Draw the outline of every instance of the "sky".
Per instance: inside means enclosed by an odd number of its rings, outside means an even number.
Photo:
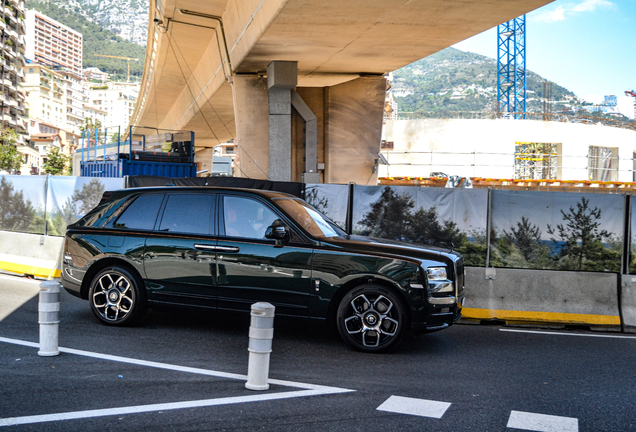
[[[636,0],[559,0],[526,14],[526,68],[553,82],[566,88],[582,98],[594,103],[600,103],[604,95],[615,95],[623,98],[619,103],[633,104],[633,98],[625,98],[625,90],[636,90]],[[458,49],[483,55],[497,59],[497,31],[496,27],[453,46]]]

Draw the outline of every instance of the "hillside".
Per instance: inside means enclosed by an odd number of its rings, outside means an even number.
[[[497,94],[497,61],[488,57],[451,48],[448,48],[393,72],[392,89],[400,112],[431,111],[492,111],[496,108]],[[527,108],[529,112],[543,112],[543,85],[544,79],[535,73],[527,70]],[[552,111],[568,109],[574,106],[580,106],[584,103],[564,87],[553,83],[552,88]]]
[[[103,28],[94,17],[87,13],[83,13],[79,6],[75,5],[71,8],[62,8],[45,0],[27,0],[26,5],[27,9],[35,9],[65,25],[83,34],[83,67],[97,67],[106,72],[117,75],[114,79],[125,80],[127,71],[127,62],[123,60],[97,57],[93,54],[103,54],[123,57],[138,58],[139,62],[130,61],[131,81],[140,80],[143,70],[145,55],[145,47],[124,40],[111,31]]]

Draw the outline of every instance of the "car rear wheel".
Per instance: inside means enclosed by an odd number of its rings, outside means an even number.
[[[132,324],[144,314],[147,309],[145,293],[141,291],[142,283],[131,272],[121,267],[116,266],[103,269],[92,280],[89,293],[89,301],[93,312],[98,319],[105,324],[119,326]]]
[[[387,350],[396,346],[403,337],[405,330],[406,315],[403,303],[392,291],[381,286],[370,284],[365,284],[353,289],[346,294],[339,305],[337,313],[337,327],[343,340],[356,349],[367,352],[377,352]]]

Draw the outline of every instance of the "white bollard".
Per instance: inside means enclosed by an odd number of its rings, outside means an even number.
[[[272,350],[273,327],[275,307],[269,303],[261,302],[251,305],[251,320],[249,332],[249,350],[248,378],[245,385],[247,389],[256,390],[267,390],[269,386],[268,382],[270,354]]]
[[[38,309],[39,313],[40,335],[40,349],[37,354],[40,356],[54,356],[59,355],[58,342],[58,330],[60,305],[59,301],[60,293],[60,284],[55,281],[45,281],[40,284],[39,300]]]

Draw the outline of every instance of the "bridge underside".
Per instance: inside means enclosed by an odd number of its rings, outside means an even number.
[[[293,62],[297,69],[293,89],[316,118],[315,159],[319,177],[309,176],[314,181],[376,183],[375,162],[379,148],[386,86],[384,74],[411,63],[467,38],[549,3],[545,0],[483,0],[461,1],[437,0],[175,0],[160,1],[151,0],[148,46],[141,95],[131,124],[164,129],[195,131],[198,150],[234,139],[238,149],[238,175],[283,180],[301,180],[308,169],[304,164],[306,147],[315,140],[307,135],[307,122],[295,106],[272,106],[272,88],[267,79],[268,66],[273,62]],[[277,174],[280,162],[269,163],[281,157],[270,154],[273,139],[290,140],[281,145],[289,147],[290,157],[282,178]],[[272,122],[272,115],[288,115],[290,121]],[[276,129],[289,123],[290,131]]]

